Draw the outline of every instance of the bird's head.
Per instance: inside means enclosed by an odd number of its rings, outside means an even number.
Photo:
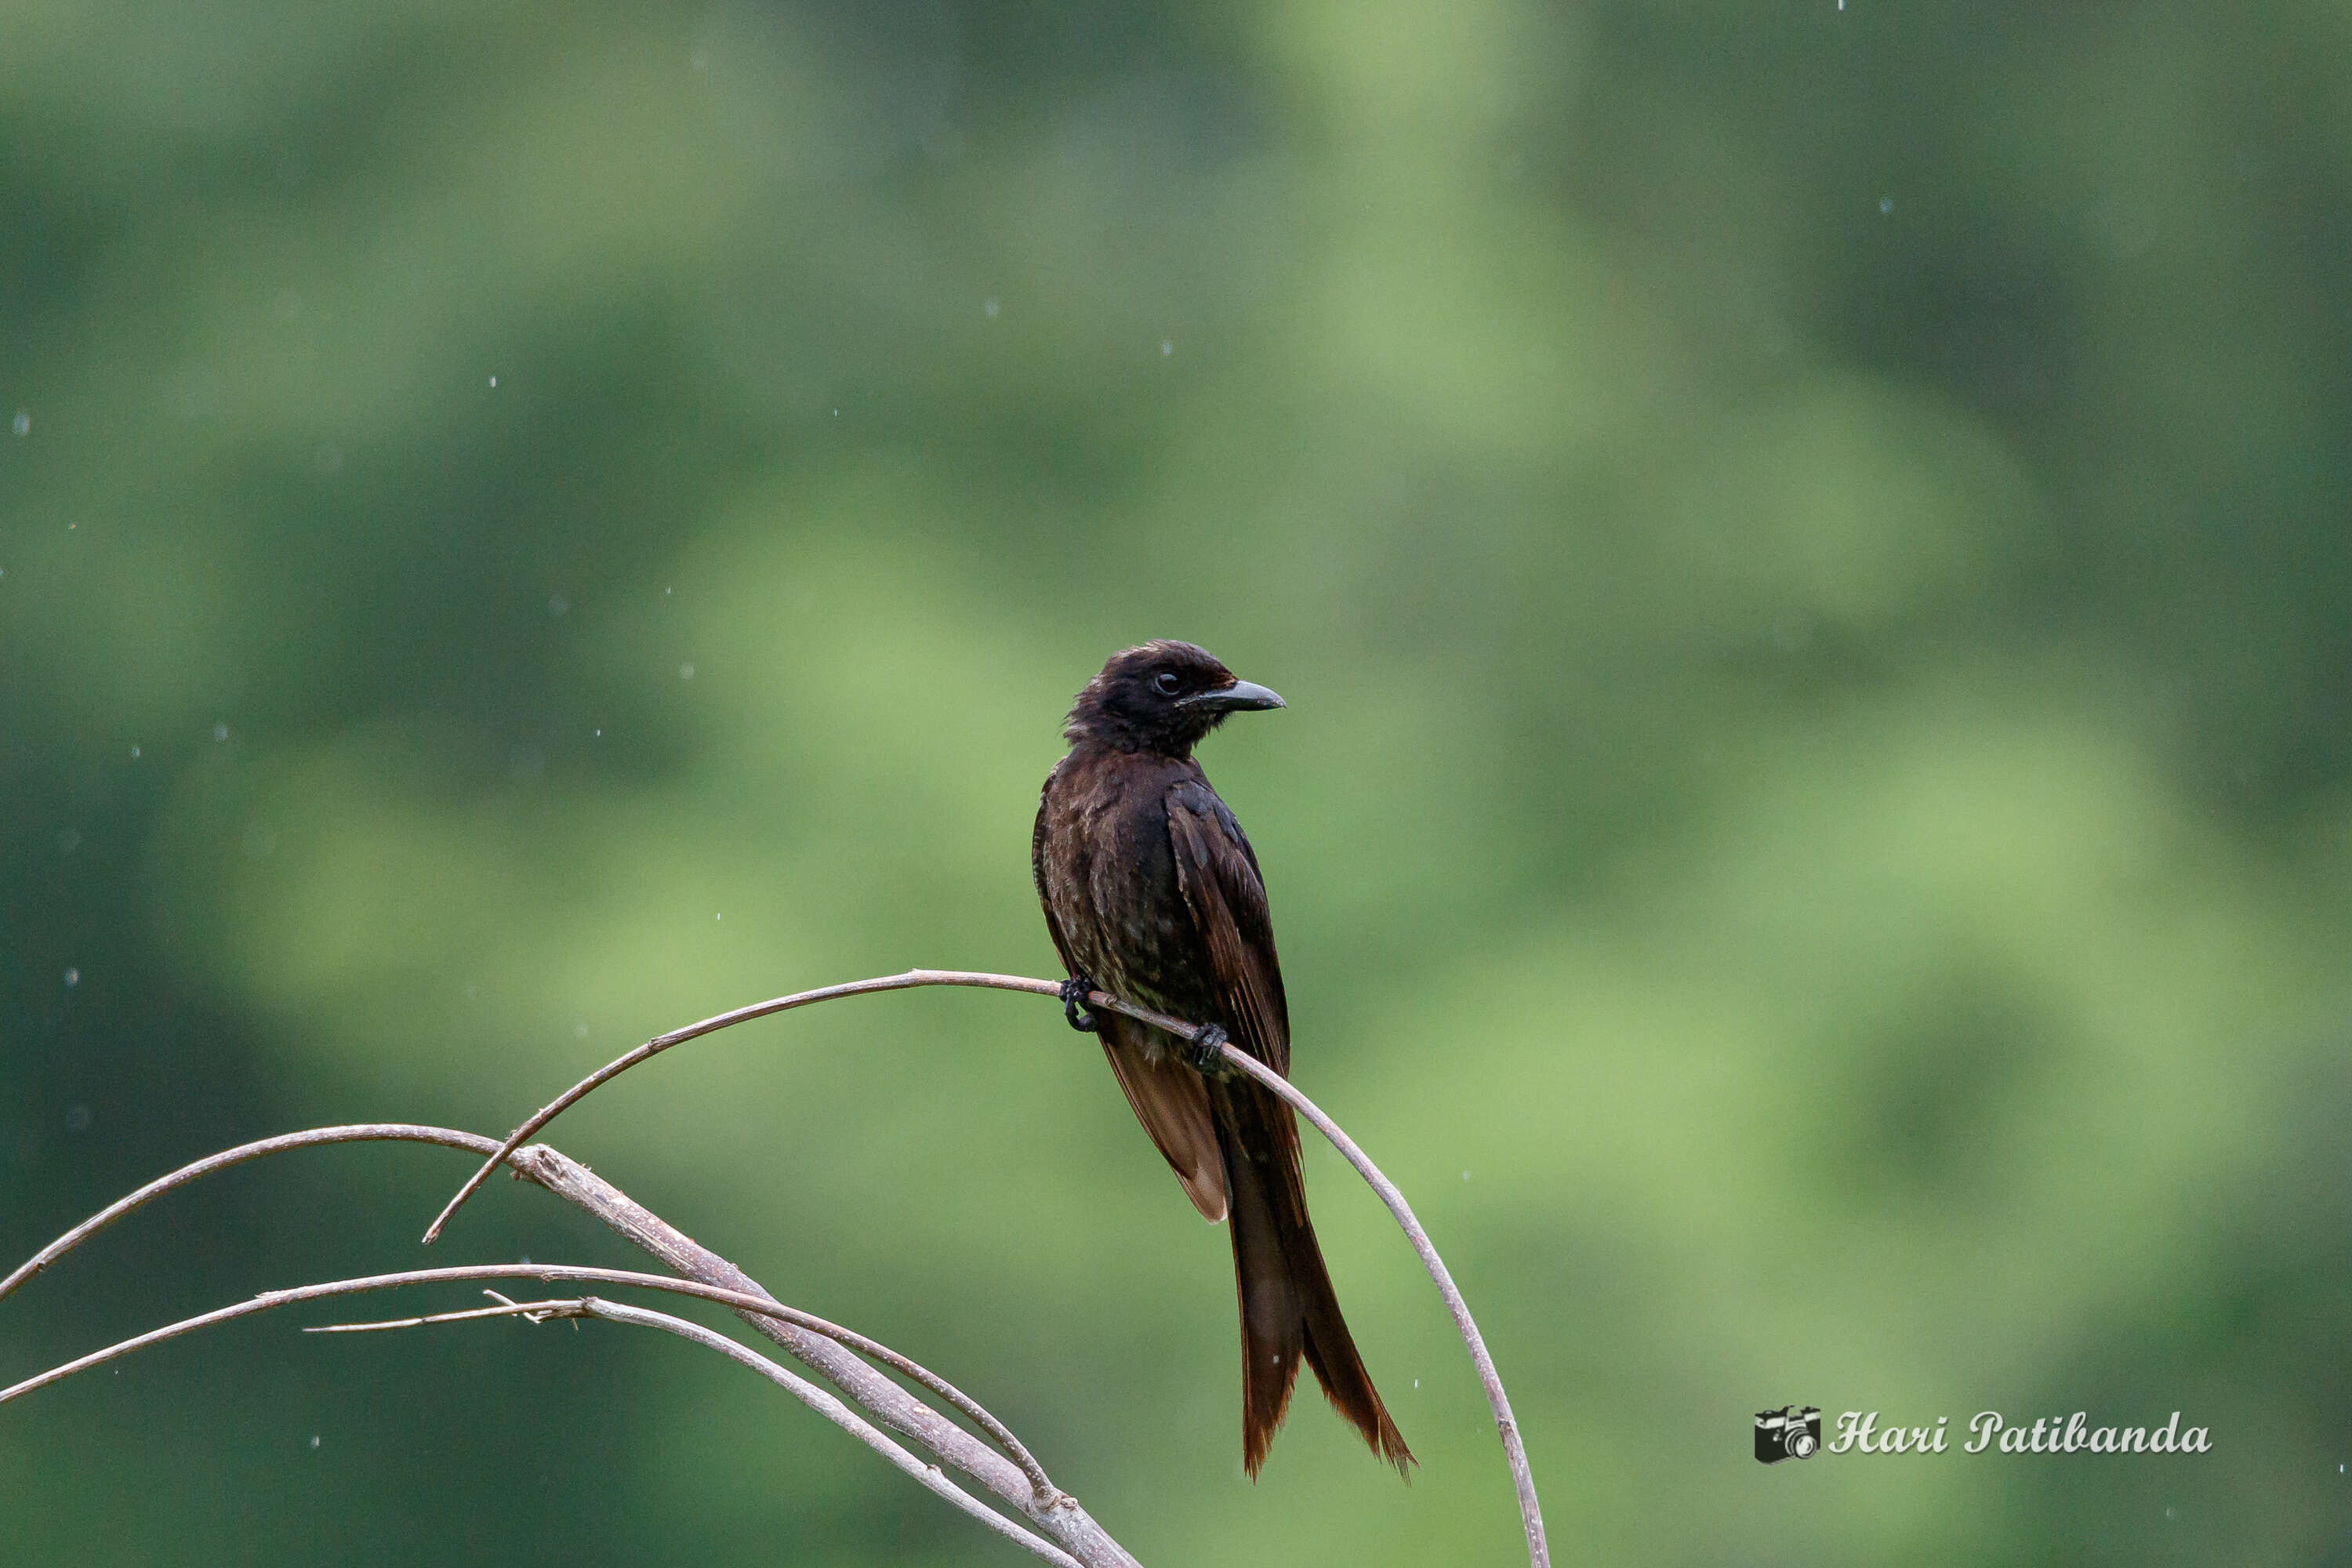
[[[1186,642],[1158,640],[1116,653],[1079,694],[1064,727],[1064,735],[1074,743],[1094,742],[1122,751],[1146,751],[1181,759],[1231,711],[1283,708],[1283,699],[1266,688],[1238,679],[1208,651]]]

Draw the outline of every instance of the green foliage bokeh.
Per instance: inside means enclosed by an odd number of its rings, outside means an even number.
[[[304,1124],[410,1118],[497,1131],[653,1031],[772,993],[921,964],[1055,973],[1026,868],[1028,822],[1068,696],[1117,646],[1185,636],[1289,699],[1203,748],[1266,866],[1294,1007],[1297,1075],[1412,1194],[1479,1313],[1518,1407],[1562,1563],[2343,1562],[2352,1202],[2343,962],[2352,914],[2352,31],[2338,5],[1660,4],[500,6],[51,2],[0,7],[0,1239],[12,1261],[139,1181],[217,1147]],[[892,1342],[986,1400],[1145,1562],[1511,1563],[1521,1550],[1492,1426],[1443,1310],[1377,1204],[1319,1147],[1308,1176],[1342,1301],[1422,1468],[1401,1489],[1307,1393],[1255,1488],[1242,1479],[1230,1264],[1135,1127],[1095,1048],[1027,999],[932,992],[840,1004],[704,1041],[614,1087],[559,1125],[557,1142],[797,1303]],[[29,1563],[988,1563],[1017,1558],[740,1371],[651,1335],[497,1324],[324,1342],[264,1319],[0,1410],[0,1557]],[[414,1240],[464,1163],[403,1148],[310,1152],[184,1194],[0,1306],[0,1383],[173,1316],[303,1279],[486,1258],[628,1258],[577,1214],[498,1183],[428,1255]],[[1753,1411],[1794,1400],[1919,1425],[1981,1411],[2210,1427],[2201,1457],[1841,1456],[1766,1469],[1748,1454]]]

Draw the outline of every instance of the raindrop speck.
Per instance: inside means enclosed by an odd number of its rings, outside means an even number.
[[[989,298],[983,301],[982,309],[985,317],[992,320],[996,319],[1000,313],[1001,306],[1000,301],[994,298]]]
[[[92,1113],[88,1104],[76,1104],[68,1110],[66,1119],[66,1124],[69,1131],[79,1132],[87,1131],[92,1123]]]
[[[1894,200],[1890,195],[1880,198],[1878,208],[1882,215],[1889,215],[1894,209]]]
[[[488,384],[489,388],[495,389],[498,385],[498,377],[494,374],[488,377]]]
[[[224,723],[216,723],[214,729],[213,737],[216,742],[225,742],[228,737],[228,727]]]
[[[20,410],[15,415],[12,426],[14,434],[20,437],[27,436],[31,427],[31,419],[28,412]]]
[[[142,754],[141,748],[134,744],[130,749],[130,755],[132,760],[138,760]]]
[[[318,1435],[312,1435],[309,1441],[310,1447],[314,1450],[319,1449],[321,1445],[321,1437]]]
[[[554,616],[561,616],[566,614],[571,606],[567,596],[559,592],[551,595],[548,604],[549,612]]]
[[[694,678],[695,667],[691,662],[681,663],[678,668],[678,677],[683,681],[689,681]]]
[[[575,1037],[583,1039],[587,1037],[589,1031],[587,1023],[583,1020],[575,1023],[573,1033]]]
[[[63,983],[68,988],[78,986],[81,974],[77,967],[68,967],[63,973]]]
[[[1171,340],[1162,340],[1160,345],[1160,351],[1163,356],[1172,355],[1173,344]]]

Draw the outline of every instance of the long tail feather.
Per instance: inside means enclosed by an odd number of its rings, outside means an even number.
[[[1227,1081],[1210,1085],[1230,1188],[1230,1214],[1243,1340],[1244,1466],[1254,1479],[1284,1418],[1301,1359],[1311,1367],[1330,1403],[1360,1432],[1377,1455],[1406,1475],[1413,1458],[1372,1384],[1344,1321],[1306,1207],[1296,1124],[1288,1107],[1254,1083]]]

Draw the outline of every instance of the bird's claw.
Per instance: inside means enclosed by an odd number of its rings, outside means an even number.
[[[1201,1026],[1186,1046],[1185,1055],[1189,1065],[1204,1076],[1220,1079],[1233,1077],[1234,1069],[1227,1063],[1224,1049],[1229,1038],[1226,1029],[1213,1023]]]
[[[1058,994],[1064,1005],[1066,1017],[1071,1028],[1081,1033],[1097,1033],[1099,1028],[1099,1022],[1087,1004],[1087,996],[1096,988],[1091,981],[1083,976],[1073,976],[1061,984]]]

